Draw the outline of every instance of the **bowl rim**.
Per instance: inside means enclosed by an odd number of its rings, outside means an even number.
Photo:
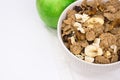
[[[80,62],[82,62],[82,63],[90,65],[99,67],[103,67],[107,66],[107,67],[116,65],[120,65],[120,61],[114,62],[115,63],[103,64],[98,64],[92,63],[82,60],[78,58],[71,52],[70,52],[64,44],[64,43],[61,37],[61,26],[63,19],[64,14],[66,17],[66,13],[69,9],[73,8],[73,7],[81,4],[82,0],[77,0],[79,1],[76,1],[71,4],[66,8],[64,10],[60,16],[58,21],[57,28],[57,35],[60,42],[63,47],[67,52],[68,56],[69,55]]]

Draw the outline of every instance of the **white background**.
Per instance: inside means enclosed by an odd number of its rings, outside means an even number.
[[[76,72],[70,68],[69,64],[70,62],[66,59],[68,58],[62,48],[57,37],[57,33],[56,30],[47,28],[44,24],[40,19],[37,13],[36,6],[36,1],[34,0],[0,0],[0,80],[102,80],[120,80],[120,70],[118,70],[114,72],[96,75],[83,75]]]

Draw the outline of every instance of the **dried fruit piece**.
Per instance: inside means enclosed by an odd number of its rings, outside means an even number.
[[[110,63],[110,60],[106,58],[103,56],[97,56],[95,59],[95,63],[103,64],[107,64]]]
[[[118,57],[119,62],[120,60],[120,50],[117,51]]]
[[[77,13],[78,12],[82,11],[82,8],[79,6],[75,6],[74,9]]]

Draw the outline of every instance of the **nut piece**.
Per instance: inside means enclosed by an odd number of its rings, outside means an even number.
[[[82,25],[80,23],[76,22],[75,22],[73,26],[78,27],[82,27]]]
[[[81,24],[77,22],[76,23],[75,21],[74,26],[77,27],[77,31],[78,30],[82,33],[84,34],[85,32],[85,30],[83,29]]]
[[[81,53],[81,49],[82,50],[80,45],[78,44],[80,43],[75,43],[77,44],[70,45],[70,50],[73,54],[78,55]]]
[[[93,63],[94,62],[94,58],[87,56],[85,56],[85,61]]]
[[[109,51],[105,51],[107,52],[104,54],[104,57],[109,58],[111,58],[111,53]]]
[[[75,18],[78,19],[82,19],[82,15],[80,14],[75,14]]]
[[[98,51],[97,56],[99,56],[103,55],[103,51],[102,48],[98,48]]]
[[[116,45],[113,45],[109,47],[114,50],[114,53],[117,53],[117,46]]]
[[[75,14],[75,18],[80,20],[80,22],[84,22],[88,20],[89,18],[90,17],[86,14],[80,15],[82,14]]]
[[[71,39],[71,43],[73,44],[77,43],[75,41],[75,38],[73,36],[69,39]]]
[[[100,43],[100,38],[96,38],[94,41],[93,45],[96,45],[94,46],[99,47]]]
[[[108,59],[103,56],[97,56],[95,59],[95,63],[103,64],[107,64],[110,63],[109,59]]]
[[[82,23],[83,22],[87,21],[90,17],[88,15],[83,13],[82,19]]]
[[[102,55],[103,53],[102,49],[97,47],[93,45],[88,45],[85,49],[85,54],[90,57],[95,57],[99,55]]]
[[[104,17],[102,16],[95,16],[87,20],[85,24],[87,24],[87,27],[92,28],[94,28],[95,24],[98,24],[103,25],[104,23]]]

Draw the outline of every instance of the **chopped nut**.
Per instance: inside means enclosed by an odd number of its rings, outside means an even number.
[[[94,46],[99,47],[100,43],[100,38],[96,38],[94,41],[93,45],[96,45]]]
[[[111,45],[110,48],[114,50],[114,53],[117,53],[117,46],[115,45]]]
[[[85,30],[81,27],[76,28],[82,33],[84,34],[85,32]]]
[[[86,14],[81,14],[83,15],[79,14],[75,14],[76,19],[80,19],[81,21],[79,22],[84,22],[88,20],[89,18],[90,17]]]
[[[82,15],[80,14],[75,14],[75,18],[78,19],[82,19]]]
[[[71,43],[73,44],[77,43],[75,41],[75,38],[73,36],[69,39],[71,39]]]
[[[94,58],[87,56],[85,56],[85,61],[93,63],[94,62]]]
[[[105,51],[107,52],[104,54],[104,57],[109,58],[111,58],[111,53],[109,51]]]
[[[83,29],[81,24],[77,22],[76,23],[75,21],[74,26],[77,27],[77,31],[78,30],[82,33],[84,34],[85,32],[85,30]]]
[[[73,26],[77,27],[81,27],[83,25],[79,24],[81,23],[75,22]]]
[[[89,18],[90,17],[86,14],[83,14],[82,18],[82,22],[84,22],[88,20]]]
[[[98,56],[99,56],[103,55],[103,51],[102,48],[98,48],[97,55]]]

